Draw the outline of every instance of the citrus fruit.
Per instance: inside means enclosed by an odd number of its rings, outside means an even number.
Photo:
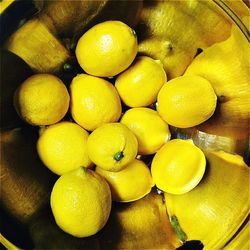
[[[137,107],[148,106],[156,101],[158,92],[162,86],[167,80],[166,74],[160,61],[153,60],[151,57],[141,56],[136,58],[132,65],[126,70],[119,75],[116,80],[115,85],[118,91],[121,98],[126,105],[130,107]]]
[[[90,166],[91,162],[87,154],[87,144],[88,132],[81,127],[75,123],[65,121],[49,126],[42,131],[37,142],[37,148],[39,156],[43,163],[53,172],[59,175],[63,174],[77,168],[81,166],[86,167]]]
[[[138,153],[142,155],[152,154],[156,152],[162,145],[170,139],[170,133],[168,125],[159,115],[156,111],[149,108],[132,108],[126,111],[122,117],[121,123],[126,125],[136,136],[138,141]]]
[[[83,35],[79,40],[77,44],[76,51],[76,56],[79,63],[83,70],[89,74],[102,77],[110,77],[116,75],[126,69],[133,61],[137,53],[137,39],[134,30],[124,23],[120,21],[116,21],[106,21],[98,24],[94,26],[85,33]]]
[[[147,55],[160,60],[163,64],[169,80],[184,74],[183,73],[196,55],[198,48],[204,49],[219,41],[223,41],[229,36],[231,29],[231,24],[227,17],[216,11],[212,2],[208,1],[191,1],[157,1],[152,4],[144,5],[140,17],[140,21],[136,27],[139,39],[138,50],[139,54]],[[199,17],[199,21],[194,21],[197,17]],[[230,4],[237,1],[230,1]],[[188,32],[186,32],[187,27],[189,27]],[[235,7],[233,8],[235,12]]]
[[[124,125],[120,123],[109,123],[103,125],[92,132],[89,137],[87,143],[88,154],[91,160],[98,166],[105,170],[114,171],[118,171],[125,167],[129,163],[136,157],[138,148],[138,143],[135,135]]]
[[[206,49],[194,59],[185,71],[185,75],[198,75],[210,81],[218,98],[216,116],[213,116],[216,127],[222,128],[222,130],[226,130],[225,127],[235,127],[243,129],[246,128],[249,130],[250,118],[250,83],[249,79],[250,73],[250,59],[249,61],[250,49],[249,42],[241,31],[236,25],[232,25],[230,37],[222,42],[216,43]],[[249,14],[247,19],[241,19],[247,23],[250,24]]]
[[[113,201],[124,202],[129,202],[137,200],[143,197],[151,191],[152,186],[154,186],[150,171],[146,164],[142,161],[136,159],[131,162],[123,169],[121,171],[115,172],[104,170],[102,168],[96,167],[96,172],[103,176],[109,184],[111,191]]]
[[[153,159],[152,164],[151,171],[153,179],[157,187],[162,190],[168,193],[175,194],[182,194],[187,192],[193,189],[201,180],[204,174],[206,166],[206,159],[203,152],[189,140],[174,139],[166,143],[156,154]]]
[[[116,122],[119,118],[121,114],[121,102],[118,94],[114,86],[109,82],[103,79],[85,74],[80,74],[73,78],[70,88],[71,101],[70,108],[71,114],[74,120],[85,129],[92,131],[103,124],[111,122]]]
[[[209,81],[202,77],[195,75],[188,76],[181,76],[171,80],[163,85],[158,95],[158,106],[157,110],[164,120],[169,124],[173,126],[183,128],[192,127],[202,123],[207,120],[212,116],[214,112],[216,107],[217,97],[212,86]]]
[[[52,210],[56,223],[63,231],[76,237],[85,237],[93,235],[100,231],[106,223],[109,217],[111,208],[111,194],[110,189],[105,179],[93,171],[85,168],[80,167],[61,176],[54,185],[51,195],[50,201]]]
[[[204,151],[208,165],[208,169],[199,185],[191,191],[183,195],[175,195],[167,193],[164,194],[167,213],[170,218],[176,217],[179,223],[179,227],[186,235],[188,239],[199,239],[204,245],[204,250],[221,249],[242,250],[247,248],[236,247],[225,248],[224,246],[233,239],[236,239],[240,232],[246,225],[249,220],[249,215],[250,205],[249,201],[250,193],[249,184],[250,168],[244,161],[242,156],[236,154],[232,154],[221,151],[216,151],[211,150]]]
[[[32,125],[48,125],[53,124],[61,120],[65,115],[68,109],[69,105],[69,95],[66,87],[62,81],[57,77],[53,75],[49,74],[35,74],[24,81],[16,91],[14,97],[14,105],[18,114],[28,123]]]

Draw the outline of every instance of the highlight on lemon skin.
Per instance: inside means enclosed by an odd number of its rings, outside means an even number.
[[[70,85],[70,95],[71,99],[70,106],[70,111],[72,116],[76,123],[77,123],[88,131],[92,131],[98,127],[106,123],[112,122],[116,122],[120,118],[122,109],[121,104],[120,98],[117,91],[113,85],[109,82],[101,78],[84,74],[79,74],[75,77],[74,77]]]
[[[103,177],[89,169],[80,167],[63,175],[56,181],[52,190],[50,200],[51,208],[57,225],[65,232],[76,237],[87,237],[95,234],[103,228],[107,222],[111,211],[111,203],[112,205],[111,192],[109,186]]]
[[[133,160],[134,160],[137,154],[138,150],[138,143],[136,137],[128,127],[123,124],[117,122],[115,123],[108,123],[101,126],[96,129],[92,132],[88,138],[87,145],[87,150],[89,158],[99,167],[109,171],[119,171],[122,169]]]
[[[44,165],[48,167],[51,171],[59,175],[64,174],[79,167],[79,166],[90,167],[92,163],[87,153],[87,141],[89,133],[77,124],[72,122],[64,121],[47,127],[40,130],[40,134],[39,138],[37,142],[37,148],[38,154]]]
[[[131,162],[123,169],[117,172],[108,171],[101,168],[97,166],[95,171],[105,178],[108,183],[110,187],[112,196],[112,200],[119,202],[131,202],[140,199],[149,193],[154,185],[153,179],[152,179],[150,171],[147,165],[143,161],[135,159]]]
[[[157,187],[165,192],[173,194],[182,194],[188,192],[197,186],[201,180],[205,172],[206,166],[206,159],[204,153],[190,140],[173,139],[165,144],[155,155],[152,162],[151,171],[153,179]]]
[[[192,127],[202,123],[209,119],[215,111],[217,103],[217,97],[212,86],[209,81],[202,77],[197,75],[191,75],[187,76],[182,76],[175,78],[164,84],[159,93],[157,98],[158,104],[157,109],[161,117],[169,124],[176,127],[183,128]]]
[[[118,76],[115,82],[115,85],[123,102],[130,107],[141,107],[148,106],[155,102],[157,98],[157,95],[163,85],[167,81],[167,77],[162,64],[159,60],[155,60],[149,57],[145,56],[138,56],[134,61],[132,65]]]
[[[20,86],[16,91],[14,95],[14,105],[17,112],[22,119],[26,122],[34,126],[50,125],[60,121],[66,114],[68,110],[69,106],[70,97],[66,87],[62,81],[57,77],[51,74],[44,74],[36,74],[26,79]]]
[[[122,117],[120,122],[124,124],[135,134],[138,141],[138,153],[142,155],[154,154],[158,150],[168,141],[169,141],[171,136],[168,124],[163,120],[155,110],[148,108],[140,107],[142,108],[132,108],[126,111]]]
[[[83,35],[79,40],[77,44],[76,51],[76,57],[80,65],[84,71],[91,75],[102,77],[109,77],[114,76],[125,70],[133,61],[137,53],[137,38],[135,34],[134,30],[124,23],[120,21],[111,20],[113,21],[106,21],[98,24],[94,26],[85,33]]]
[[[206,249],[222,249],[239,250],[248,249],[235,246],[231,248],[224,248],[226,242],[228,242],[234,235],[238,235],[242,225],[246,226],[244,222],[248,221],[249,211],[250,206],[249,201],[249,179],[250,169],[248,165],[244,162],[243,157],[236,154],[232,154],[222,151],[204,150],[209,169],[202,180],[193,190],[183,195],[173,195],[165,192],[164,195],[168,215],[177,217],[181,228],[186,234],[188,239],[199,239],[204,245]]]

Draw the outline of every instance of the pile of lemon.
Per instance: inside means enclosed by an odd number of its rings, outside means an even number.
[[[85,237],[95,234],[106,224],[111,210],[112,200],[118,202],[130,202],[140,199],[150,192],[154,185],[165,192],[180,194],[190,191],[199,183],[205,171],[206,161],[204,153],[189,140],[171,139],[169,125],[183,128],[194,126],[203,122],[213,115],[216,107],[216,95],[210,83],[205,79],[199,76],[183,76],[167,81],[167,76],[160,61],[146,56],[137,55],[137,40],[135,31],[120,21],[107,21],[96,25],[90,29],[79,39],[76,49],[76,58],[84,72],[73,77],[69,90],[58,77],[50,74],[36,74],[24,81],[17,90],[14,97],[14,105],[19,115],[28,123],[35,126],[41,126],[39,138],[37,142],[37,151],[42,162],[52,171],[60,176],[54,185],[51,195],[51,208],[58,226],[66,232],[77,237]],[[142,161],[144,155],[153,155],[151,167]],[[65,119],[67,111],[72,119]]]

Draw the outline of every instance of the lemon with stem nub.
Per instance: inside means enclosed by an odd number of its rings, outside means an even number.
[[[131,162],[123,169],[117,172],[108,171],[101,168],[97,166],[95,171],[104,177],[108,183],[111,189],[112,199],[119,202],[129,202],[137,200],[143,197],[151,191],[151,189],[154,185],[149,168],[143,161],[135,159]]]
[[[118,74],[127,68],[133,61],[137,53],[137,39],[134,30],[124,23],[120,21],[110,20],[112,21],[106,21],[98,24],[89,29],[79,40],[77,44],[76,51],[76,57],[79,63],[83,70],[89,74],[102,77],[110,77]]]
[[[88,154],[91,160],[98,166],[106,170],[113,171],[119,171],[132,161],[136,157],[138,149],[138,143],[136,137],[129,128],[124,125],[120,123],[108,123],[101,126],[92,132],[89,137],[87,142],[87,146]]]
[[[174,227],[180,232],[180,230],[185,233],[188,239],[199,239],[204,245],[206,249],[232,249],[236,250],[250,249],[239,246],[224,247],[227,242],[238,237],[243,225],[245,229],[247,225],[245,223],[249,221],[249,211],[250,207],[249,198],[249,182],[250,168],[244,161],[242,156],[236,154],[232,154],[221,151],[204,151],[209,168],[199,185],[191,191],[183,195],[174,195],[167,193],[164,194],[167,212],[171,220],[174,216],[178,220],[179,224],[179,228]],[[249,234],[246,240],[249,241]]]
[[[79,166],[90,167],[91,165],[91,161],[88,156],[87,151],[87,141],[89,133],[77,124],[72,122],[63,121],[53,125],[48,126],[48,127],[41,130],[41,134],[37,142],[37,146],[38,154],[43,163],[47,166],[50,170],[59,175],[63,174],[79,167]]]
[[[50,201],[52,210],[56,223],[63,231],[76,237],[87,237],[95,234],[103,228],[109,217],[111,209],[111,194],[109,186],[103,177],[93,171],[80,166],[79,168],[65,174],[60,177],[56,182],[53,188]]]
[[[35,74],[24,81],[16,91],[14,95],[14,105],[17,112],[23,120],[32,125],[40,125],[38,126],[46,125],[50,125],[60,121],[64,117],[68,110],[69,106],[70,97],[66,87],[62,81],[57,77],[53,75],[49,74]]]
[[[145,56],[138,56],[134,61],[132,65],[118,76],[115,82],[115,85],[118,91],[121,98],[126,105],[130,107],[139,107],[148,106],[157,101],[157,95],[163,85],[167,81],[167,77],[162,64],[159,60],[155,60],[149,57]]]
[[[71,95],[70,111],[73,118],[79,125],[88,130],[91,131],[104,124],[104,123],[115,122],[120,118],[121,112],[121,102],[118,93],[113,85],[109,82],[101,78],[92,76],[85,74],[78,74],[72,81],[70,87],[70,97]]]
[[[159,115],[156,111],[149,108],[132,108],[126,111],[122,117],[121,122],[127,126],[136,136],[138,141],[138,153],[142,155],[152,154],[159,150],[161,146],[169,140],[171,135],[169,129],[168,125]]]
[[[174,139],[166,143],[156,154],[153,159],[152,164],[151,171],[153,179],[157,187],[162,190],[168,193],[175,194],[182,194],[187,192],[195,188],[201,180],[204,174],[206,166],[206,159],[204,154],[198,147],[193,144],[192,140],[188,140]]]
[[[162,118],[169,124],[173,126],[183,128],[192,127],[202,123],[210,118],[213,114],[216,108],[217,102],[217,97],[213,88],[209,81],[202,77],[197,75],[191,75],[187,76],[182,76],[175,78],[164,84],[159,92],[157,100],[158,100],[158,105],[157,109]]]

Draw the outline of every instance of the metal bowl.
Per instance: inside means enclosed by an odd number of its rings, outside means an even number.
[[[140,0],[136,1],[114,1],[108,0],[100,1],[28,1],[14,1],[2,0],[0,14],[1,72],[1,221],[1,234],[0,242],[8,248],[14,249],[10,242],[23,249],[39,248],[44,249],[120,249],[124,248],[137,249],[202,249],[202,244],[199,239],[181,244],[175,235],[167,218],[165,207],[162,201],[163,197],[156,192],[159,190],[153,189],[151,193],[142,199],[132,204],[113,204],[111,216],[107,225],[101,232],[94,236],[82,239],[78,239],[68,235],[59,229],[55,223],[49,207],[49,198],[51,189],[57,177],[42,165],[35,150],[35,145],[38,134],[38,129],[25,124],[17,115],[12,104],[12,96],[18,85],[31,75],[37,72],[48,72],[59,75],[67,84],[80,69],[74,57],[74,47],[79,35],[96,23],[109,19],[119,19],[140,30],[143,25],[140,21],[140,14],[145,5],[154,5],[157,1]],[[249,128],[244,129],[227,127],[221,129],[215,124],[187,129],[180,129],[171,127],[172,137],[185,139],[192,138],[195,144],[206,150],[223,150],[230,153],[236,153],[244,157],[246,162],[250,163],[249,154],[250,149],[249,138]],[[38,18],[46,28],[46,32],[53,38],[46,38],[51,45],[50,52],[56,45],[63,55],[56,61],[53,55],[39,54],[35,59],[21,56],[28,52],[18,51],[9,46],[9,38],[29,21]],[[214,11],[221,11],[230,22],[235,23],[249,42],[249,32],[241,19],[241,6],[248,3],[239,1],[238,5],[230,5],[230,1],[212,0]],[[141,231],[129,224],[130,228],[124,228],[121,221],[126,214],[140,214],[140,211],[149,213],[148,221],[143,222],[148,229]],[[39,65],[42,56],[50,63]],[[30,47],[30,54],[39,47]],[[19,44],[25,44],[28,34]],[[146,161],[151,162],[151,157],[145,157]],[[33,35],[31,29],[29,34]]]

